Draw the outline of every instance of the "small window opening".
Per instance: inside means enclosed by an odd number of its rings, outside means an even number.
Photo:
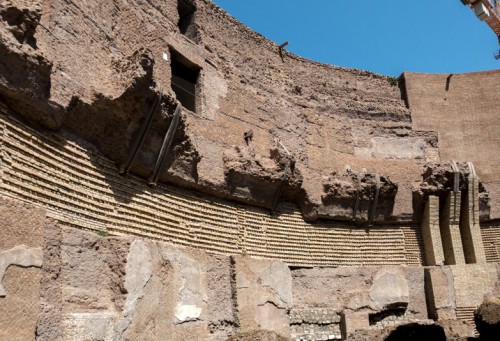
[[[176,95],[177,100],[179,100],[184,108],[196,113],[196,102],[198,90],[198,80],[200,71],[198,67],[179,54],[172,50],[171,53],[171,73],[172,71],[171,84],[172,88]]]
[[[197,29],[194,23],[194,19],[196,8],[194,4],[193,5],[193,0],[178,0],[178,4],[177,6],[179,17],[178,27],[181,33],[191,39],[197,41],[198,34]]]

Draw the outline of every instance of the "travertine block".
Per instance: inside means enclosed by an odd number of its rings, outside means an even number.
[[[237,311],[241,329],[264,329],[274,331],[285,337],[290,337],[289,318],[288,313],[293,306],[292,289],[292,278],[289,268],[283,263],[277,261],[253,259],[248,257],[237,256],[232,259],[234,259],[236,278],[236,289]]]
[[[449,266],[437,266],[435,267],[431,267],[425,270],[426,289],[427,301],[429,304],[429,315],[436,320],[447,320],[456,318],[455,307],[456,309],[455,298],[455,291],[452,272]]]
[[[469,176],[469,184],[466,198],[464,202],[461,220],[460,221],[460,227],[464,250],[466,263],[486,263],[486,256],[480,229],[479,220],[479,185],[477,177],[473,177]]]
[[[461,192],[450,192],[441,205],[440,228],[446,265],[465,264],[465,260],[459,223],[460,222]]]
[[[424,209],[424,215],[422,221],[422,231],[424,242],[424,248],[427,265],[443,265],[445,259],[442,245],[439,221],[439,197],[430,195]]]

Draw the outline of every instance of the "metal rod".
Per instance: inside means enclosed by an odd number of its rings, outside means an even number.
[[[154,118],[158,106],[161,101],[162,97],[162,91],[159,91],[155,100],[151,108],[150,109],[148,114],[143,123],[133,144],[125,163],[120,167],[119,173],[123,175],[129,172],[130,167],[145,139],[146,134],[150,128]]]
[[[456,162],[455,161],[451,161],[451,165],[454,172],[454,188],[453,186],[454,200],[453,219],[452,223],[454,224],[456,223],[457,201],[457,194],[459,190],[459,173],[460,175],[459,169]]]
[[[282,49],[288,45],[290,43],[287,41],[285,42],[280,45],[279,44],[279,49]]]
[[[474,166],[472,162],[468,162],[468,167],[470,171],[469,178],[469,185],[473,186],[472,187],[471,189],[472,203],[472,210],[473,224],[475,224],[476,223],[475,210],[476,203],[475,202],[476,197],[475,196],[475,184],[477,180],[477,177]]]
[[[178,101],[172,120],[166,133],[160,150],[157,159],[155,166],[153,170],[153,174],[151,176],[148,181],[148,185],[155,186],[157,182],[159,175],[160,168],[163,164],[166,157],[171,148],[176,131],[178,126],[182,104]]]
[[[371,226],[373,222],[376,212],[378,204],[378,200],[380,188],[380,176],[377,174],[375,174],[376,180],[376,187],[374,201],[369,221],[369,225]]]
[[[356,218],[356,214],[359,208],[360,196],[360,194],[362,190],[361,180],[361,176],[362,175],[358,176],[358,187],[355,204],[353,212],[353,220],[354,222]]]

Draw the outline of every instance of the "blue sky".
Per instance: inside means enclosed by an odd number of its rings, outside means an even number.
[[[402,0],[269,0],[211,0],[247,26],[279,44],[289,40],[287,50],[306,58],[334,65],[367,70],[386,75],[398,76],[404,71],[435,73],[457,73],[500,69],[500,60],[494,60],[493,53],[499,49],[497,37],[485,23],[478,20],[472,11],[458,0],[422,0],[418,1]]]

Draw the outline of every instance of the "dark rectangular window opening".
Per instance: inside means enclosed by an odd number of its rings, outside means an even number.
[[[171,86],[176,95],[177,100],[179,100],[184,108],[196,113],[198,88],[198,82],[200,70],[197,66],[175,51],[171,49],[171,70],[172,74],[171,81]]]

